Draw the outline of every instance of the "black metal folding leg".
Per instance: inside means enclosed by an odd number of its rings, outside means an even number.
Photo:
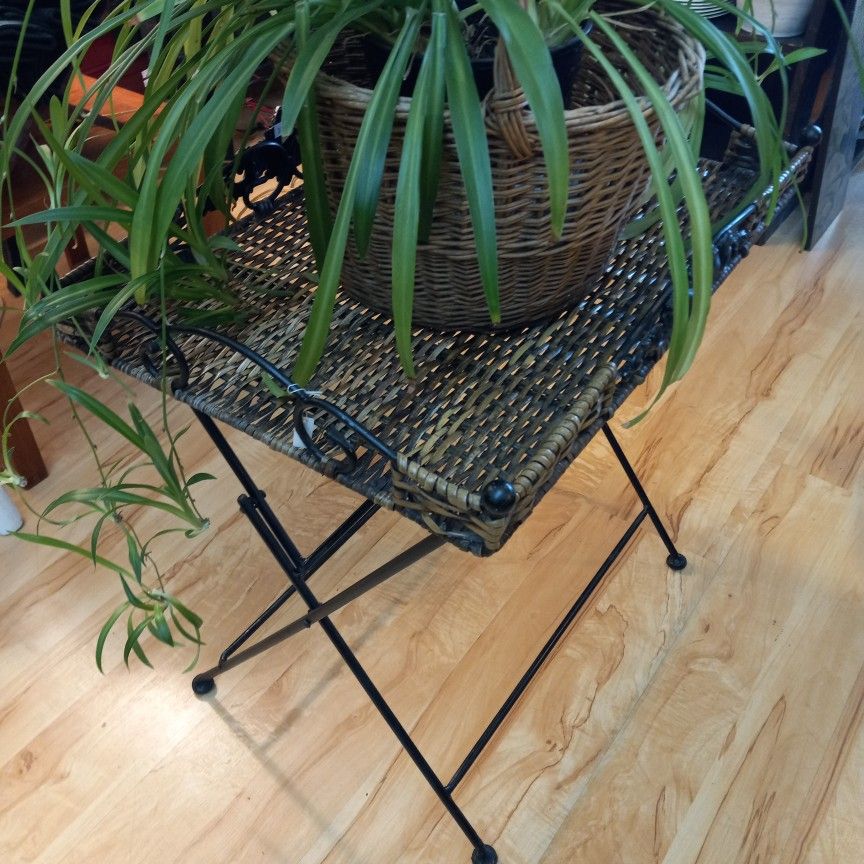
[[[495,864],[498,859],[495,850],[484,842],[453,798],[453,793],[571,626],[647,516],[653,523],[668,551],[667,564],[678,571],[686,566],[686,559],[678,551],[619,444],[606,424],[603,431],[642,504],[641,509],[593,577],[580,594],[448,782],[444,784],[421,752],[329,617],[333,613],[406,568],[446,542],[442,537],[430,535],[327,601],[320,602],[307,583],[310,577],[379,510],[375,503],[363,504],[307,558],[301,554],[268,504],[264,492],[258,488],[210,416],[195,413],[246,491],[238,500],[241,508],[291,583],[224,651],[217,666],[194,677],[193,688],[197,694],[204,695],[213,689],[216,676],[264,652],[316,624],[321,627],[365,692],[446,809],[472,845],[472,864]],[[298,594],[308,608],[306,614],[245,649],[239,650],[294,594]]]
[[[608,425],[604,424],[603,431],[615,455],[637,494],[668,552],[667,565],[674,570],[683,570],[687,564],[686,557],[677,550],[673,542],[643,487],[638,477]]]
[[[199,413],[198,418],[247,492],[239,498],[240,507],[292,584],[226,651],[216,667],[193,678],[193,688],[197,694],[203,695],[213,690],[215,676],[265,651],[315,624],[319,624],[382,717],[473,847],[472,864],[495,864],[498,859],[493,848],[485,844],[423,755],[329,617],[332,613],[417,561],[447,541],[434,535],[425,538],[330,600],[320,603],[308,584],[309,575],[323,565],[371,516],[378,506],[363,505],[307,558],[303,557],[267,503],[263,491],[258,488],[212,419]],[[233,653],[294,593],[298,593],[308,608],[307,614],[244,651]]]

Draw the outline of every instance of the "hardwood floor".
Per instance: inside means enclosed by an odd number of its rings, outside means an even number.
[[[706,343],[689,377],[641,425],[619,436],[691,564],[682,574],[667,570],[660,541],[645,527],[458,793],[458,800],[506,864],[690,864],[856,864],[864,860],[864,540],[864,174],[858,172],[847,210],[815,252],[798,253],[792,224],[745,262],[718,294]],[[252,864],[468,864],[470,850],[320,633],[312,630],[221,679],[215,699],[196,701],[183,668],[189,657],[156,652],[157,670],[123,668],[119,636],[108,643],[105,677],[94,668],[93,651],[99,627],[120,598],[116,578],[62,552],[2,538],[0,542],[0,860],[6,864]],[[634,497],[605,443],[596,439],[500,554],[482,562],[446,547],[337,615],[337,622],[436,768],[448,775],[635,511]],[[198,540],[165,542],[159,552],[172,588],[206,618],[204,664],[284,586],[235,504],[237,485],[194,428],[180,445],[189,469],[219,474],[200,494],[213,528]],[[233,433],[230,437],[283,512],[295,516],[298,542],[307,549],[357,501],[349,492]],[[53,390],[42,385],[24,395],[27,406],[55,422],[35,429],[51,472],[29,501],[38,510],[62,490],[94,482],[83,442]],[[316,590],[326,597],[418,539],[423,532],[398,516],[384,512],[316,578]],[[12,362],[17,379],[52,364],[46,352],[29,351]],[[651,396],[650,387],[634,394],[619,417],[634,416]],[[152,393],[133,385],[152,418],[160,409]],[[115,383],[99,385],[121,411],[125,394]],[[99,437],[103,459],[122,451],[115,439]],[[75,362],[65,364],[73,380],[92,374]],[[64,536],[84,540],[87,526],[75,525]],[[189,420],[186,408],[172,407],[175,423]]]

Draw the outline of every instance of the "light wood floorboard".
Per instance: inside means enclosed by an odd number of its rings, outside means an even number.
[[[460,788],[457,798],[506,864],[794,864],[860,864],[864,855],[864,173],[857,174],[846,212],[813,253],[799,253],[792,223],[739,267],[717,296],[706,343],[691,374],[637,427],[619,436],[691,564],[682,574],[667,570],[660,540],[644,527],[499,735]],[[0,542],[0,862],[54,864],[467,864],[471,852],[319,631],[311,631],[220,679],[217,697],[199,702],[191,695],[184,657],[156,650],[157,671],[123,668],[120,637],[109,640],[105,677],[92,661],[96,634],[120,596],[115,579],[60,551],[2,538]],[[498,556],[482,561],[445,547],[336,616],[336,621],[435,767],[447,777],[636,511],[635,499],[604,441],[596,440]],[[206,618],[204,664],[285,584],[235,505],[238,486],[194,427],[180,445],[189,471],[212,471],[220,480],[199,488],[212,528],[198,540],[167,540],[159,549],[170,587]],[[235,433],[230,438],[308,550],[358,502],[355,495]],[[39,385],[24,395],[25,406],[53,422],[35,427],[51,476],[27,498],[36,510],[65,488],[93,485],[93,466],[54,389]],[[317,593],[328,596],[422,537],[419,527],[383,512],[314,581]],[[43,345],[23,352],[11,363],[17,380],[52,366]],[[647,404],[659,379],[657,374],[626,403],[615,426]],[[153,392],[131,385],[154,424],[161,410]],[[124,391],[108,380],[97,390],[123,411]],[[116,439],[97,434],[103,460],[124,453]],[[69,361],[71,380],[90,378],[90,369]],[[83,542],[87,527],[75,524],[63,536]],[[182,426],[191,414],[175,404],[171,420]],[[144,532],[159,521],[143,513]]]

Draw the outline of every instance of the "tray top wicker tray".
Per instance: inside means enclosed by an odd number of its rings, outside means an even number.
[[[299,445],[291,397],[280,396],[259,366],[235,350],[196,335],[178,335],[176,341],[189,363],[189,379],[175,394],[178,399],[335,479],[383,506],[393,508],[473,554],[489,554],[499,549],[547,490],[662,355],[669,333],[669,289],[659,226],[637,239],[620,243],[606,271],[576,308],[546,323],[508,333],[442,333],[418,329],[414,335],[418,380],[408,383],[399,366],[390,320],[342,297],[334,315],[327,352],[309,388],[343,411],[389,447],[389,457],[324,409],[304,408],[304,418],[316,448],[335,459],[345,454],[325,433],[335,429],[357,454],[352,470],[339,473],[332,460]],[[313,299],[308,274],[313,265],[302,205],[302,190],[294,190],[269,217],[241,220],[230,232],[242,250],[232,254],[232,289],[242,295],[245,319],[220,332],[250,348],[290,375]],[[744,149],[742,158],[702,164],[714,217],[719,219],[739,204],[755,176]],[[114,366],[134,377],[159,385],[141,354],[147,335],[138,323],[119,320],[112,332]],[[736,226],[737,247],[718,267],[718,284],[763,229],[766,196]],[[807,147],[794,157],[787,179],[804,172],[810,153]],[[507,507],[498,507],[488,488],[501,492],[501,480],[509,482]]]

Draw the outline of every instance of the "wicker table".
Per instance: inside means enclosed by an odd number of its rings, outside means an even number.
[[[407,383],[398,365],[390,322],[343,297],[334,316],[328,351],[308,390],[296,387],[285,374],[292,367],[312,304],[307,275],[312,263],[299,189],[282,197],[275,212],[238,223],[231,232],[239,247],[230,265],[233,288],[243,296],[243,319],[219,333],[183,323],[179,314],[170,330],[174,396],[190,405],[245,489],[239,504],[287,576],[291,584],[223,653],[217,666],[195,677],[193,687],[200,696],[213,690],[215,676],[318,623],[473,846],[472,862],[498,861],[455,802],[452,793],[645,518],[650,518],[667,548],[669,566],[681,570],[687,562],[674,545],[606,422],[664,352],[669,331],[669,287],[659,226],[618,247],[606,271],[575,309],[553,320],[513,333],[442,333],[420,330],[414,334],[418,381]],[[644,506],[449,781],[444,783],[431,768],[328,616],[446,541],[479,556],[497,551],[594,435],[602,429]],[[309,556],[299,551],[213,420],[232,426],[360,493],[367,500]],[[753,156],[747,136],[735,135],[724,163],[702,162],[714,218],[735,213],[715,235],[717,285],[722,281],[762,232],[771,190],[742,210],[743,198],[754,179]],[[310,589],[309,578],[381,507],[394,509],[428,529],[429,536],[332,599],[321,603]],[[112,332],[114,366],[158,387],[162,374],[152,334],[161,326],[138,312],[127,312]],[[296,592],[309,608],[305,615],[249,647],[241,647]],[[794,153],[780,195],[791,195],[791,181],[805,171],[813,150],[806,146]]]

